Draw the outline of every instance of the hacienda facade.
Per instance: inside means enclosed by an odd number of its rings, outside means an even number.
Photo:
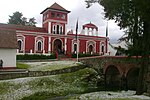
[[[86,53],[94,54],[94,53],[98,54],[103,55],[108,53],[108,37],[101,37],[99,33],[98,32],[98,27],[90,22],[82,26],[82,30],[78,35],[78,40],[76,40],[76,34],[71,30],[67,32],[68,14],[71,12],[67,10],[56,3],[54,3],[54,4],[42,11],[41,13],[43,17],[42,22],[42,27],[23,26],[21,25],[1,24],[0,25],[0,29],[13,30],[17,31],[16,32],[18,45],[17,53],[20,54],[48,54],[55,53],[62,54],[60,53],[66,54],[73,53],[77,53],[77,49],[78,47],[78,52],[81,53],[85,54]],[[77,44],[78,42],[78,46]]]

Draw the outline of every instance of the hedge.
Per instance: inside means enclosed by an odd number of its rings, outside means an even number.
[[[17,60],[37,60],[50,59],[56,59],[55,55],[54,54],[48,55],[39,55],[35,54],[31,55],[26,54],[24,55],[17,55]]]

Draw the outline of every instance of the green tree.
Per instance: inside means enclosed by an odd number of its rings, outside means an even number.
[[[145,79],[147,74],[149,61],[150,41],[149,42],[150,34],[150,30],[149,32],[150,26],[150,13],[148,13],[150,10],[150,0],[86,0],[88,6],[86,7],[90,7],[92,4],[93,3],[97,2],[103,6],[104,7],[105,15],[106,18],[115,20],[117,22],[121,29],[125,29],[126,31],[127,37],[125,38],[123,38],[123,40],[128,39],[126,40],[131,40],[132,44],[129,46],[129,50],[127,52],[128,54],[136,56],[142,56],[142,58],[140,62],[141,67],[140,68],[139,76],[138,85],[137,89],[136,94],[141,94],[144,92],[145,88],[146,79]]]
[[[13,24],[22,25],[22,18],[23,14],[17,11],[15,12],[14,12],[12,16],[8,16],[10,17],[8,24]]]
[[[29,20],[28,22],[26,17],[23,17],[23,14],[17,11],[15,12],[14,12],[12,16],[8,16],[10,17],[8,24],[12,24],[21,25],[31,26],[35,26],[37,22],[36,22],[34,17],[29,19]]]

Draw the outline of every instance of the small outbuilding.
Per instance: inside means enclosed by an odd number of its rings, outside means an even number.
[[[0,29],[0,69],[11,69],[16,68],[16,51],[18,47],[17,41],[16,32],[15,30],[6,30]]]

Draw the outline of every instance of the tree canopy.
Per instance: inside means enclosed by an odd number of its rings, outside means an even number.
[[[150,26],[150,12],[149,14],[150,8],[150,0],[88,0],[84,1],[86,2],[88,6],[86,7],[90,7],[92,4],[93,3],[97,2],[103,6],[104,7],[105,15],[106,18],[115,20],[115,21],[118,25],[121,28],[126,30],[127,37],[121,39],[123,40],[127,40],[127,41],[131,40],[131,43],[128,49],[127,53],[131,55],[132,56],[142,56],[141,63],[139,64],[141,64],[139,76],[138,86],[137,90],[137,94],[140,94],[144,92],[144,82],[147,81],[143,79],[146,75],[148,67],[150,50],[150,40],[149,42],[150,34],[150,30],[149,32]]]
[[[10,17],[8,24],[13,24],[22,25],[31,26],[35,26],[37,22],[36,23],[34,16],[33,18],[29,18],[29,19],[28,21],[26,17],[23,17],[23,14],[17,11],[15,12],[14,12],[12,16],[8,16]]]

